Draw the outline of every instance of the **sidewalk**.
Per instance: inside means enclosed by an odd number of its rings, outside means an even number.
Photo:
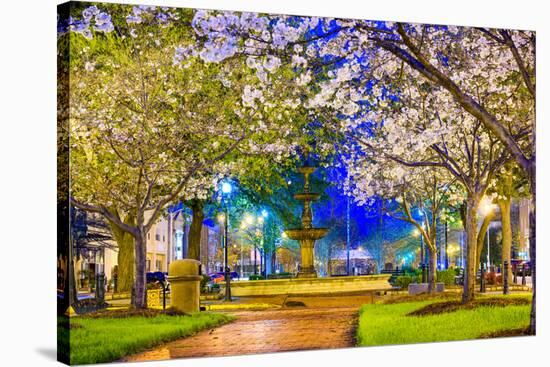
[[[231,312],[238,319],[234,322],[215,329],[204,331],[190,337],[171,342],[145,352],[127,357],[123,361],[145,361],[208,356],[207,357],[251,354],[316,349],[346,348],[355,346],[355,326],[357,322],[358,312],[358,307],[327,307],[323,308],[282,308],[274,310]]]

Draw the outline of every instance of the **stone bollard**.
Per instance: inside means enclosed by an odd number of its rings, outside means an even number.
[[[199,311],[200,295],[200,282],[202,277],[199,274],[199,270],[200,262],[192,259],[185,259],[181,260],[177,260],[170,263],[168,280],[171,286],[171,307],[179,311],[189,313]]]

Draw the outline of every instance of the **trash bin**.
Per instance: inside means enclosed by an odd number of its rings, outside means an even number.
[[[202,277],[199,274],[200,261],[191,259],[185,259],[181,260],[177,260],[170,263],[168,275],[168,280],[171,286],[171,307],[179,311],[188,313],[199,311],[200,293],[200,282]]]

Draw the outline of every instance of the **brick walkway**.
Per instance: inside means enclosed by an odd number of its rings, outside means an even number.
[[[141,361],[191,357],[236,355],[314,349],[322,349],[351,347],[355,345],[355,329],[358,313],[358,307],[330,307],[326,308],[286,308],[261,311],[246,311],[230,312],[238,318],[234,322],[215,329],[203,331],[193,336],[168,343],[158,348],[127,357],[124,361]]]

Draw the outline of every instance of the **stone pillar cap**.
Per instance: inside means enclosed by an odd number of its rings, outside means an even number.
[[[169,277],[176,277],[190,275],[199,275],[199,267],[201,263],[200,261],[192,259],[183,259],[181,260],[177,260],[170,263],[168,273]]]

